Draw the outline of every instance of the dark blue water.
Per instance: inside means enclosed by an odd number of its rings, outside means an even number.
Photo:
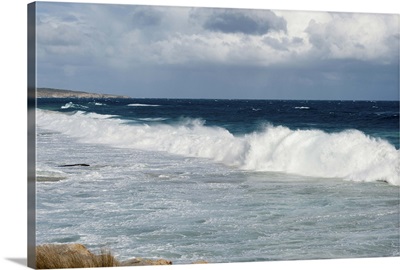
[[[312,101],[278,100],[218,100],[194,99],[74,99],[70,105],[71,99],[48,99],[38,99],[38,108],[54,110],[64,112],[72,112],[77,110],[109,115],[114,115],[119,118],[132,120],[154,125],[160,123],[172,124],[177,123],[186,118],[205,120],[204,125],[222,127],[237,135],[246,134],[263,129],[268,124],[276,126],[282,125],[292,129],[318,129],[329,133],[352,129],[356,129],[368,135],[387,140],[399,150],[399,103],[395,101]]]

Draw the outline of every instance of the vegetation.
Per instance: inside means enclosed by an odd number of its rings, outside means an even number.
[[[36,269],[78,268],[107,267],[120,266],[120,262],[108,251],[102,250],[100,255],[96,255],[88,251],[84,246],[77,244],[73,247],[66,245],[57,245],[49,244],[49,245],[36,246]]]
[[[87,249],[84,245],[76,243],[74,244],[49,244],[41,245],[36,247],[36,269],[49,269],[72,268],[82,268],[105,267],[128,266],[162,265],[172,265],[171,261],[163,259],[149,259],[138,257],[123,261],[118,260],[110,253],[112,252],[103,249],[99,255],[94,254]],[[208,262],[202,260],[194,262],[194,264],[203,264]]]

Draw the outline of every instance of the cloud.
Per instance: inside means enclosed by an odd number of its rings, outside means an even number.
[[[159,26],[160,22],[161,22],[163,13],[157,9],[145,6],[139,6],[134,8],[132,13],[131,14],[132,19],[133,27],[138,28]]]
[[[84,14],[76,13],[74,9],[67,9],[67,11],[61,6],[49,12],[43,13],[38,13],[36,26],[37,34],[37,47],[39,60],[45,60],[53,58],[60,58],[67,62],[72,61],[78,57],[83,57],[78,61],[87,60],[87,56],[92,55],[97,43],[99,42],[100,37],[98,36],[99,32],[93,30],[92,25],[87,23]],[[39,3],[38,7],[40,8],[44,3]]]
[[[215,9],[210,15],[202,26],[207,30],[226,33],[240,33],[252,35],[261,35],[275,31],[286,31],[286,22],[283,18],[276,15],[272,11],[264,10],[261,15],[259,11],[243,10]]]
[[[371,93],[380,85],[391,85],[386,88],[391,94],[398,81],[398,73],[393,76],[392,68],[397,66],[399,58],[399,16],[393,15],[315,12],[222,9],[121,5],[43,3],[38,3],[37,30],[38,80],[55,87],[61,82],[74,89],[79,89],[79,84],[86,87],[109,88],[114,84],[130,90],[129,84],[143,89],[143,96],[152,89],[166,89],[172,93],[173,89],[193,89],[187,97],[202,93],[212,97],[216,90],[226,85],[236,91],[236,97],[244,97],[250,93],[239,93],[244,88],[252,89],[254,99],[259,95],[275,98],[296,96],[300,99],[305,92],[309,98],[318,95],[318,88],[330,92],[332,97],[349,96],[358,89],[370,89]],[[363,87],[359,81],[367,73],[368,85]],[[201,92],[202,82],[209,86],[210,91]],[[274,95],[263,95],[264,91],[274,91]],[[343,89],[339,96],[335,94],[336,89]],[[289,88],[299,89],[298,93]],[[193,83],[200,84],[195,89]],[[183,91],[177,96],[184,96]],[[354,92],[345,93],[349,89]]]
[[[318,22],[314,20],[310,21],[308,26],[305,30],[309,37],[309,42],[313,46],[312,51],[321,58],[332,59],[355,59],[369,61],[390,62],[394,60],[393,56],[398,55],[398,16],[375,14],[355,14],[332,13],[331,18],[328,22]]]
[[[73,26],[74,21],[70,22],[69,20],[64,21],[58,20],[55,18],[40,18],[39,16],[37,27],[39,35],[37,36],[39,44],[46,46],[73,46],[81,44],[82,33],[78,28]]]
[[[267,10],[250,10],[137,6],[82,4],[65,5],[61,7],[56,4],[42,4],[53,11],[39,15],[38,34],[40,55],[44,57],[68,55],[67,61],[81,58],[113,67],[127,68],[131,66],[146,65],[189,65],[207,63],[230,65],[265,66],[276,64],[290,64],[302,62],[323,61],[327,59],[355,59],[369,61],[391,62],[398,54],[398,17],[389,15],[328,13],[324,12],[275,12]]]
[[[296,47],[304,45],[303,44],[303,39],[298,37],[290,38],[286,37],[286,36],[280,39],[267,36],[266,37],[262,39],[262,41],[273,49],[279,51],[285,51],[289,52],[289,49],[292,49]]]

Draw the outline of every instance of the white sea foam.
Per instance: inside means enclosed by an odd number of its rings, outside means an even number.
[[[69,102],[64,105],[60,107],[62,108],[60,109],[76,108],[88,108],[88,107],[83,105],[75,104],[73,102]]]
[[[293,107],[296,109],[306,110],[310,109],[310,107],[302,106],[300,107]]]
[[[370,181],[383,180],[393,185],[400,185],[399,174],[399,150],[389,143],[383,140],[370,137],[357,130],[347,130],[342,132],[329,134],[319,130],[294,130],[281,126],[268,126],[262,131],[240,136],[235,136],[225,129],[218,127],[210,127],[204,126],[204,121],[197,119],[183,119],[181,123],[174,125],[159,124],[155,125],[125,125],[116,119],[100,117],[93,117],[97,114],[86,114],[78,113],[71,115],[38,110],[37,117],[37,122],[39,126],[61,132],[80,139],[82,142],[107,144],[116,147],[156,151],[163,151],[184,156],[206,158],[245,170],[258,171],[275,171],[315,177],[341,178],[356,181]]]
[[[40,165],[42,166],[37,166],[36,171],[37,176],[40,177],[66,177],[65,173],[60,170],[55,169],[52,167],[46,166],[42,164]]]
[[[106,106],[107,104],[99,102],[90,102],[87,104],[98,106]]]
[[[89,113],[83,112],[83,114],[91,118],[98,119],[105,119],[115,117],[115,115],[103,114],[91,113],[91,112]]]
[[[137,120],[146,121],[164,121],[168,119],[169,118],[156,117],[158,118],[140,118]]]
[[[134,104],[129,104],[126,106],[141,107],[157,107],[161,105],[151,104],[144,104],[136,103]]]

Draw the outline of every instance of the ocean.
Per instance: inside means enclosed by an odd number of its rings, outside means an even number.
[[[134,257],[165,258],[181,265],[204,259],[212,263],[400,256],[399,217],[399,103],[395,101],[325,101],[257,100],[145,99],[63,99],[41,98],[37,100],[36,116],[37,120],[37,209],[36,214],[37,244],[52,243],[82,243],[91,250],[110,249],[116,257],[122,260]],[[83,163],[90,166],[63,166]]]

